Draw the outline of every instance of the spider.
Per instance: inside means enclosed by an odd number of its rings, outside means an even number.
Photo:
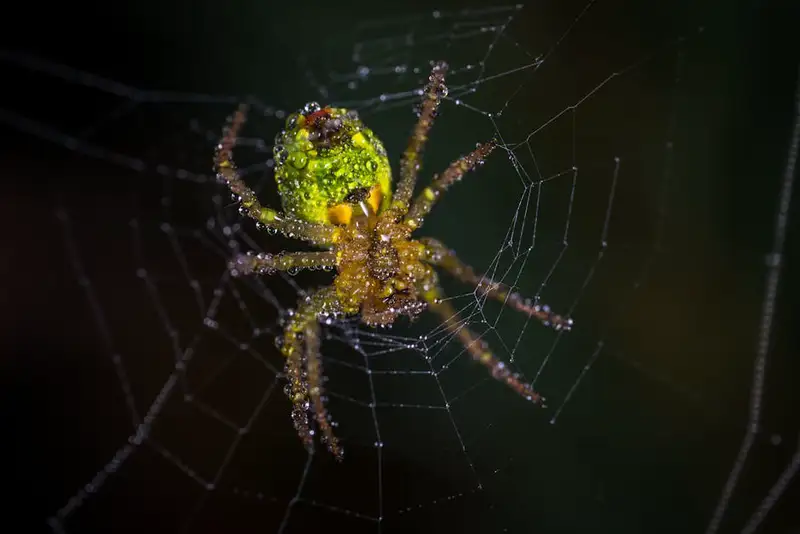
[[[213,159],[218,179],[226,184],[240,205],[240,213],[255,220],[259,228],[305,241],[323,250],[310,252],[249,253],[236,256],[228,265],[233,276],[313,269],[337,270],[333,282],[301,300],[284,325],[280,346],[285,360],[286,392],[292,403],[291,419],[298,436],[309,451],[313,451],[315,433],[337,460],[344,455],[327,411],[320,348],[320,323],[348,316],[358,316],[368,326],[389,326],[402,315],[413,319],[427,308],[439,316],[445,328],[464,345],[473,360],[484,366],[491,375],[531,402],[542,403],[544,398],[493,354],[486,343],[462,324],[454,307],[445,299],[434,268],[439,268],[490,297],[555,329],[571,330],[573,321],[476,272],[436,238],[411,239],[444,191],[482,163],[497,145],[494,141],[477,145],[472,152],[455,160],[412,200],[424,146],[441,102],[447,95],[445,62],[435,62],[424,88],[415,127],[400,163],[400,177],[394,193],[391,189],[391,169],[383,144],[361,121],[355,111],[309,103],[286,119],[285,129],[277,135],[274,146],[275,176],[283,208],[283,213],[261,205],[254,192],[244,184],[233,161],[232,150],[248,110],[244,104],[230,117]]]

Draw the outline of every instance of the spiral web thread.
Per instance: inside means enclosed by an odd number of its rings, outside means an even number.
[[[541,485],[513,467],[537,454],[534,441],[512,443],[496,437],[516,425],[530,427],[535,439],[564,425],[562,418],[588,410],[601,387],[592,378],[599,361],[625,371],[707,418],[720,416],[697,408],[708,399],[641,355],[613,346],[615,321],[629,313],[664,248],[663,237],[669,219],[680,106],[685,94],[682,77],[702,28],[655,39],[650,47],[619,52],[584,79],[560,79],[546,70],[569,53],[577,37],[603,28],[605,22],[594,1],[581,5],[530,50],[515,32],[517,20],[537,7],[510,6],[359,20],[349,41],[329,49],[335,60],[298,57],[308,97],[357,109],[379,136],[381,119],[400,110],[412,126],[412,108],[432,59],[450,59],[449,94],[427,152],[436,158],[421,171],[421,183],[472,145],[446,143],[450,118],[470,127],[470,143],[497,137],[502,153],[458,187],[465,190],[503,179],[516,184],[516,197],[503,197],[501,210],[486,215],[503,222],[485,230],[494,240],[470,253],[471,239],[450,244],[467,260],[496,279],[577,318],[575,332],[567,334],[544,330],[466,288],[445,285],[464,322],[549,399],[547,410],[523,404],[473,365],[448,330],[430,323],[372,332],[353,319],[327,326],[323,349],[331,407],[348,455],[342,467],[305,451],[292,434],[287,400],[281,393],[280,358],[273,344],[281,318],[309,286],[325,280],[284,274],[233,281],[224,266],[235,253],[248,250],[276,252],[284,247],[242,220],[210,171],[211,156],[226,116],[243,97],[139,89],[24,53],[0,52],[4,68],[109,100],[108,110],[82,128],[61,128],[16,109],[0,109],[0,120],[14,129],[67,148],[75,157],[100,161],[133,177],[127,221],[116,208],[116,238],[128,245],[133,263],[114,267],[118,280],[98,280],[92,230],[69,199],[58,199],[56,213],[65,260],[89,306],[88,316],[99,350],[107,355],[123,398],[113,417],[129,419],[127,436],[47,520],[54,532],[83,531],[128,484],[137,466],[147,473],[175,472],[185,493],[167,507],[181,531],[198,531],[220,501],[235,500],[251,530],[295,531],[309,525],[356,528],[378,532],[404,524],[431,531],[436,517],[454,517],[470,506],[499,532],[515,513],[506,502],[515,484]],[[246,179],[270,205],[272,137],[289,111],[246,97],[253,111],[237,156]],[[642,140],[633,126],[606,144],[591,132],[606,127],[605,98],[634,96],[611,117],[659,109],[660,131]],[[117,314],[112,287],[132,284],[141,292],[137,304],[152,317],[139,333],[152,338],[152,351],[134,352]],[[137,155],[117,149],[107,131],[132,130],[152,115],[164,118],[171,129]],[[746,528],[752,533],[793,478],[797,456],[754,514]],[[652,213],[632,212],[618,202],[633,202],[627,189],[644,180],[653,189]],[[724,516],[748,450],[743,450],[707,529],[713,533]],[[661,75],[666,88],[659,99],[635,101],[637,83]],[[407,456],[441,477],[437,486],[413,471],[398,479],[396,463]],[[433,237],[466,196],[445,199],[430,218]],[[564,83],[554,102],[535,101],[539,85]],[[358,467],[357,491],[342,485],[349,465]],[[416,477],[421,483],[408,494],[397,489]],[[648,226],[642,235],[625,231],[631,225]],[[272,478],[280,466],[295,475]],[[409,438],[409,427],[431,439]],[[477,215],[463,224],[488,225]],[[394,164],[401,151],[389,149]],[[594,321],[599,309],[609,319]],[[157,492],[141,498],[154,503]]]

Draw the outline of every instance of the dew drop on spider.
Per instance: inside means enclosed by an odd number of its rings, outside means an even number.
[[[282,145],[275,145],[274,152],[274,157],[276,164],[281,165],[285,162],[289,154],[285,147]]]
[[[322,108],[318,102],[313,101],[305,104],[303,108],[303,113],[308,114],[313,113],[318,111]]]

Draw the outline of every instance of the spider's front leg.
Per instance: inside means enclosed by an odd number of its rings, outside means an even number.
[[[422,190],[411,205],[404,219],[406,224],[413,229],[417,229],[423,225],[424,219],[431,211],[439,197],[443,194],[455,183],[461,180],[463,176],[483,163],[496,147],[494,140],[483,144],[478,144],[472,152],[453,161],[441,175],[434,176],[433,182]]]
[[[436,313],[441,318],[446,329],[462,343],[473,360],[484,366],[496,380],[501,381],[525,399],[541,405],[545,399],[534,390],[531,384],[522,381],[519,373],[512,373],[505,364],[494,355],[486,342],[478,336],[466,326],[456,310],[449,301],[445,299],[435,274],[431,268],[429,277],[421,283],[421,293],[428,304],[430,310]]]
[[[421,165],[422,153],[439,106],[448,93],[445,83],[445,77],[448,67],[447,63],[440,61],[433,64],[431,73],[422,95],[422,101],[419,108],[419,116],[408,145],[401,160],[399,181],[392,202],[392,208],[404,213],[408,210]]]
[[[245,121],[247,107],[243,104],[231,118],[224,131],[222,140],[218,144],[214,160],[214,166],[219,180],[225,183],[241,205],[240,211],[263,226],[280,232],[289,237],[298,238],[319,246],[327,246],[332,244],[335,240],[337,230],[333,226],[314,223],[302,220],[289,214],[279,212],[261,205],[255,194],[244,182],[241,178],[232,157],[232,151],[240,131]]]
[[[324,402],[323,373],[320,350],[320,319],[342,312],[334,287],[326,287],[306,298],[287,322],[283,332],[281,352],[286,359],[285,371],[288,381],[286,389],[293,406],[291,416],[296,431],[308,450],[312,450],[314,431],[310,428],[309,413],[313,413],[321,436],[320,440],[325,443],[329,451],[340,461],[343,456],[343,451],[333,431]]]
[[[494,281],[486,275],[477,275],[472,267],[462,262],[453,251],[434,238],[421,238],[420,240],[425,246],[425,254],[424,259],[432,265],[440,267],[457,279],[478,289],[485,295],[496,300],[513,309],[534,318],[538,319],[541,323],[558,331],[562,330],[567,331],[573,327],[573,319],[552,312],[549,306],[536,303],[517,292],[513,292],[507,285]]]

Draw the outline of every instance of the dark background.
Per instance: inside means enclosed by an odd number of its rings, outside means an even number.
[[[236,102],[249,96],[287,110],[321,97],[321,83],[334,101],[356,100],[396,162],[412,125],[411,98],[386,107],[363,99],[420,87],[423,74],[373,76],[350,91],[330,73],[354,72],[353,42],[368,42],[361,63],[422,65],[442,56],[455,66],[478,62],[490,40],[442,36],[424,4],[248,4],[141,2],[134,5],[15,7],[6,19],[2,110],[4,195],[2,414],[8,492],[3,501],[10,533],[42,530],[129,438],[133,428],[111,355],[123,357],[139,414],[143,415],[187,346],[194,356],[157,418],[150,435],[97,490],[54,526],[70,532],[249,532],[276,531],[300,532],[703,532],[707,526],[744,434],[778,194],[785,170],[798,72],[797,10],[787,3],[703,3],[597,2],[562,42],[557,42],[586,4],[546,1],[522,8],[488,60],[484,77],[524,65],[553,48],[542,67],[488,82],[463,99],[480,110],[504,110],[494,121],[533,182],[578,165],[577,182],[571,173],[543,185],[535,249],[516,284],[575,315],[578,328],[564,339],[531,324],[513,354],[529,378],[551,352],[539,382],[551,405],[543,411],[526,406],[463,361],[441,376],[449,397],[477,385],[450,410],[380,408],[381,468],[369,409],[333,396],[330,405],[348,445],[347,461],[337,466],[325,453],[307,457],[290,430],[287,403],[276,386],[260,411],[254,409],[275,381],[259,359],[281,366],[272,343],[279,308],[292,306],[300,288],[326,282],[322,273],[222,286],[215,332],[201,326],[231,250],[218,226],[237,219],[220,188],[207,179],[214,137]],[[798,448],[796,303],[798,249],[795,187],[769,350],[761,427],[719,532],[739,532]],[[524,186],[503,153],[454,190],[431,217],[426,232],[443,239],[479,268],[489,268],[509,225]],[[424,162],[429,173],[495,132],[491,119],[447,102]],[[192,102],[187,95],[141,101],[96,90],[90,77],[66,84],[61,74],[80,70],[142,89],[231,96],[230,102]],[[377,401],[441,406],[432,381],[388,374],[375,379]],[[791,504],[800,494],[795,480],[763,523],[760,532],[797,532],[800,525]],[[331,365],[331,390],[365,402],[371,398],[364,372]],[[266,202],[278,205],[261,152],[244,147],[240,161]],[[620,75],[576,109],[529,139],[528,146],[515,144],[615,71]],[[409,350],[369,359],[378,370],[421,370],[419,353]],[[269,109],[250,119],[246,135],[269,144],[281,121]],[[298,245],[261,235],[245,224],[235,239],[244,248],[277,250]],[[616,156],[622,158],[605,255],[597,259]],[[505,312],[489,342],[515,342],[524,323]],[[325,356],[360,366],[366,360],[346,342],[327,342]],[[236,435],[217,415],[243,426],[254,412],[257,416],[228,461],[223,459]],[[589,360],[593,363],[553,426],[548,423]],[[427,43],[371,39],[408,33],[441,37]],[[391,333],[410,336],[436,326],[428,320]],[[470,73],[453,74],[451,87],[469,87]],[[36,57],[67,66],[65,71],[43,70]],[[225,462],[213,492],[192,478],[212,479]],[[517,241],[530,241],[530,217]],[[390,21],[385,27],[364,27],[364,21]],[[596,273],[583,291],[581,285],[594,265]],[[487,304],[490,323],[500,310]],[[489,11],[473,20],[496,20]]]

